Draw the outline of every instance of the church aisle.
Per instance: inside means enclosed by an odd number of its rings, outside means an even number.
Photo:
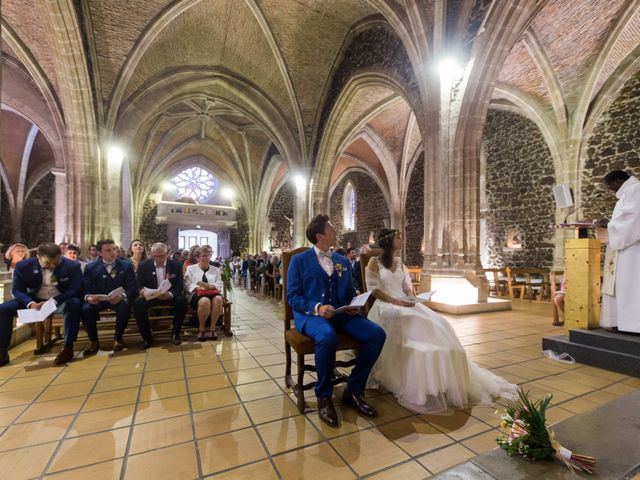
[[[284,385],[284,357],[279,307],[274,301],[235,291],[234,337],[207,344],[188,340],[177,348],[165,342],[142,353],[135,348],[114,354],[108,352],[58,368],[49,366],[56,353],[34,358],[32,340],[11,351],[12,364],[0,369],[0,469],[12,479],[49,478],[236,478],[424,478],[494,448],[499,421],[491,407],[476,407],[447,416],[416,415],[397,404],[391,395],[370,391],[371,402],[381,415],[370,421],[341,408],[342,427],[332,430],[320,422],[315,412],[300,416]],[[540,352],[541,337],[559,332],[550,326],[551,306],[515,301],[513,311],[461,317],[448,317],[472,359],[537,395],[554,394],[553,406],[547,414],[554,423],[601,405],[640,387],[639,379],[590,367],[567,365],[545,359]],[[133,338],[126,339],[127,345],[135,345]]]

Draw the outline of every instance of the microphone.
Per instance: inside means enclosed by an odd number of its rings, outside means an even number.
[[[581,205],[579,206],[568,213],[565,218],[563,223],[566,224],[568,220],[569,217],[580,210],[581,210],[583,205]],[[603,193],[598,193],[592,198],[597,199],[599,199],[603,197]]]

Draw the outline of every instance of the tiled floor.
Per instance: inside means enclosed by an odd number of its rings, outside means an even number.
[[[381,412],[372,422],[340,407],[343,422],[339,429],[331,429],[320,422],[315,412],[300,416],[283,383],[282,323],[277,303],[235,292],[234,337],[211,343],[185,342],[180,348],[161,344],[145,352],[137,351],[135,338],[126,340],[132,348],[118,353],[104,352],[86,360],[79,358],[64,368],[50,366],[54,354],[34,358],[32,341],[11,351],[12,365],[0,369],[0,472],[9,472],[12,480],[35,478],[92,479],[164,478],[179,479],[210,477],[218,479],[333,478],[421,479],[494,448],[498,420],[492,406],[476,407],[447,416],[417,415],[397,405],[392,395],[370,392],[371,403]],[[512,312],[449,318],[473,360],[531,391],[534,395],[554,394],[553,406],[548,412],[551,423],[562,420],[605,403],[640,387],[640,379],[580,365],[571,366],[544,359],[540,351],[541,337],[559,330],[550,326],[551,310],[549,304],[516,303]]]

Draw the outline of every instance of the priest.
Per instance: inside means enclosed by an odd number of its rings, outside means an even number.
[[[607,224],[608,242],[605,260],[602,290],[602,306],[600,326],[608,330],[618,330],[622,332],[640,333],[640,298],[637,287],[640,268],[640,180],[623,171],[618,170],[608,173],[604,178],[604,185],[609,191],[614,192],[618,199],[610,219]]]

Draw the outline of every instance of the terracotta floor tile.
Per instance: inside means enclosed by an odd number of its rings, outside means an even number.
[[[336,408],[340,421],[340,426],[337,428],[328,426],[320,420],[317,411],[306,414],[307,419],[311,421],[322,433],[325,437],[330,438],[354,432],[372,427],[372,423],[364,417],[360,415],[353,409],[343,405],[338,405]]]
[[[269,374],[262,368],[258,368],[254,369],[240,370],[232,372],[229,372],[228,376],[232,383],[232,384],[237,385],[255,382],[260,381],[269,380],[270,378]]]
[[[572,417],[574,416],[574,413],[559,407],[554,406],[547,409],[546,414],[547,425],[552,425]]]
[[[44,388],[53,380],[47,375],[42,376],[18,378],[14,378],[7,381],[0,385],[0,394],[9,392],[33,389],[40,387]]]
[[[411,461],[400,464],[368,477],[366,479],[379,480],[396,480],[400,479],[405,480],[421,480],[429,477],[430,475],[428,471],[416,461]]]
[[[83,412],[86,412],[100,409],[109,408],[135,403],[138,395],[138,388],[130,388],[126,389],[110,392],[104,392],[90,395],[86,403],[83,408]]]
[[[380,396],[381,397],[369,398],[367,400],[378,412],[378,417],[370,419],[372,422],[378,425],[386,423],[395,420],[413,415],[413,413],[398,404],[393,400],[389,399],[388,397]],[[341,398],[341,393],[336,397]]]
[[[476,455],[473,452],[460,444],[455,444],[417,458],[418,462],[428,469],[433,475],[440,472],[455,465],[462,463]]]
[[[153,422],[141,424],[134,427],[129,454],[133,455],[147,451],[170,446],[189,441],[193,439],[192,425],[190,414]]]
[[[62,439],[66,432],[74,417],[72,415],[64,417],[56,418],[21,424],[17,424],[10,427],[0,436],[0,452],[10,450],[56,441]]]
[[[247,402],[263,398],[270,397],[282,394],[282,390],[278,386],[273,380],[266,380],[268,381],[257,382],[244,385],[240,385],[236,387],[237,392],[243,402]]]
[[[121,365],[112,365],[112,360],[102,374],[101,378],[108,378],[118,376],[123,376],[142,373],[144,371],[145,363],[141,362],[129,363]]]
[[[33,404],[18,418],[17,422],[20,423],[33,421],[73,414],[79,411],[83,404],[87,396],[79,396],[77,397],[67,398],[65,399]]]
[[[38,404],[40,402],[63,399],[71,397],[88,395],[95,384],[95,380],[89,380],[68,384],[48,386],[37,399]]]
[[[199,441],[199,448],[203,474],[206,475],[235,467],[266,458],[266,453],[253,429],[249,428],[213,437],[206,438]]]
[[[130,426],[131,425],[135,404],[128,405],[84,413],[78,415],[68,435],[69,439],[71,437],[93,433]]]
[[[585,399],[580,397],[560,404],[563,409],[567,410],[576,414],[585,412],[590,410],[598,406],[598,404]]]
[[[307,480],[319,480],[330,479],[334,480],[353,479],[356,477],[351,470],[332,448],[326,443],[321,443],[281,455],[275,456],[273,460],[281,475],[284,480],[304,479]]]
[[[227,360],[223,360],[223,364],[225,369],[229,372],[239,370],[251,369],[260,367],[257,361],[251,358],[238,358],[240,359]]]
[[[224,388],[222,389],[209,391],[192,394],[190,396],[192,404],[193,410],[195,412],[226,406],[233,405],[241,402],[240,401],[233,388]]]
[[[253,422],[259,424],[288,417],[298,415],[297,407],[287,395],[282,395],[244,403]]]
[[[412,456],[419,455],[453,443],[452,439],[435,428],[417,417],[410,417],[380,426],[379,431],[401,448]]]
[[[120,429],[73,438],[65,440],[56,455],[49,469],[49,473],[56,472],[73,468],[102,462],[124,456],[125,449],[129,434],[129,428],[122,428]]]
[[[186,480],[198,478],[198,474],[195,445],[192,441],[184,444],[152,451],[128,457],[124,478],[131,480],[139,480],[145,478],[157,480],[171,480],[175,479]]]
[[[464,446],[471,450],[475,453],[479,455],[485,453],[498,447],[496,440],[499,434],[499,432],[495,430],[492,430],[481,434],[467,439],[461,442]]]
[[[58,442],[51,443],[0,453],[0,472],[11,472],[10,475],[11,480],[25,480],[31,478],[40,476],[58,444]]]
[[[140,388],[140,401],[148,401],[177,396],[186,395],[186,385],[184,379],[179,380],[145,385]]]
[[[228,432],[234,430],[246,428],[251,426],[251,422],[242,405],[234,405],[210,410],[208,410],[194,414],[194,421],[197,438],[201,438]]]
[[[42,392],[44,387],[39,388],[24,390],[0,393],[0,408],[12,407],[26,404],[30,403]]]
[[[104,369],[100,368],[74,369],[74,365],[68,365],[63,372],[52,381],[51,385],[58,385],[92,380],[96,381]]]
[[[223,388],[231,386],[231,383],[225,373],[221,374],[216,374],[207,376],[192,378],[188,378],[189,393],[195,393]]]
[[[469,437],[489,430],[491,427],[461,410],[455,410],[453,415],[421,415],[420,417],[442,432],[459,441]]]
[[[44,478],[52,480],[84,480],[88,479],[103,480],[119,480],[123,461],[121,458],[114,460],[66,471],[54,474],[48,475]]]
[[[94,391],[94,393],[98,393],[132,387],[140,385],[142,376],[141,372],[136,374],[127,375],[105,378],[101,378],[96,384]]]
[[[208,478],[222,480],[278,480],[278,476],[268,460],[263,460],[261,461],[220,473]]]
[[[0,408],[0,428],[10,425],[27,407],[26,405],[21,405],[19,406],[3,408]]]
[[[211,376],[224,373],[224,369],[221,363],[217,361],[209,361],[205,363],[192,366],[187,366],[187,377],[191,379],[192,378],[207,376]]]
[[[322,441],[324,438],[313,425],[303,416],[297,416],[281,420],[260,425],[257,429],[265,444],[268,450],[272,455],[305,446]]]
[[[180,396],[161,399],[148,402],[139,402],[134,423],[138,424],[160,420],[187,414],[190,412],[189,405],[189,400],[187,396]]]
[[[159,370],[144,373],[143,385],[173,381],[182,380],[184,379],[184,369],[180,368],[170,368],[168,369]]]

